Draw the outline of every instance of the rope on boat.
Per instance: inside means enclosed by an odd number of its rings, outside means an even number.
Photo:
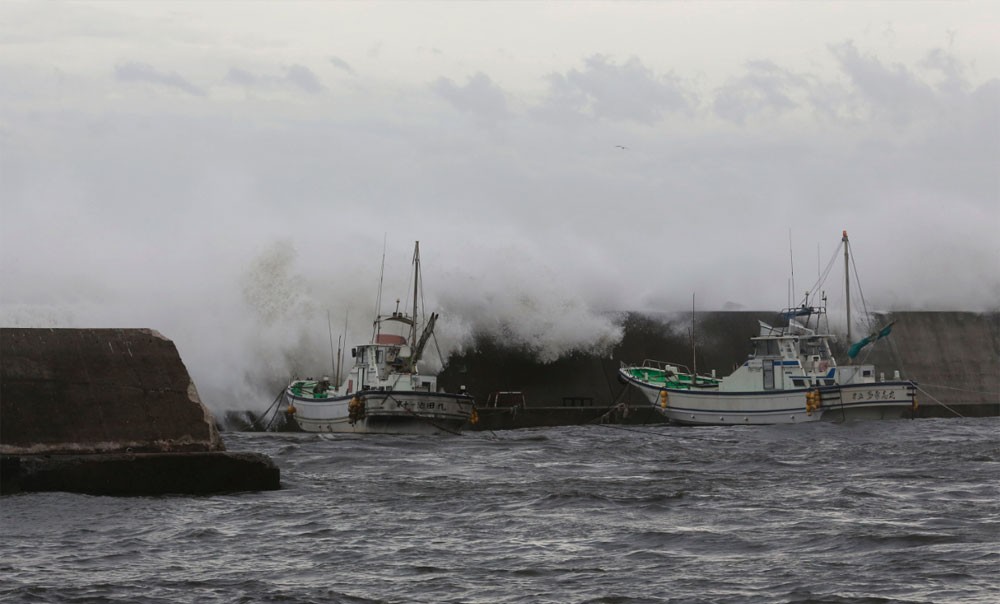
[[[271,412],[273,407],[275,411],[272,415],[271,419],[264,428],[264,431],[268,431],[277,415],[277,406],[279,406],[279,402],[283,395],[285,390],[283,387],[274,400],[264,412],[257,418],[255,418],[250,427],[253,428],[259,427],[260,422]]]
[[[995,396],[1000,397],[1000,393],[987,391],[975,390],[954,387],[935,384],[922,384],[928,387],[942,389],[964,392],[972,394],[987,395],[991,395]]]
[[[923,385],[911,380],[918,391],[925,395],[934,402],[948,410],[960,418],[964,418],[965,416],[936,398],[923,388]],[[909,373],[905,368],[903,364],[901,354],[900,356],[894,342],[889,339],[888,344],[897,360],[904,375],[908,375]],[[939,386],[942,388],[947,388],[957,390],[962,390],[962,389]],[[930,387],[934,385],[926,385]]]
[[[623,405],[622,400],[630,391],[630,384],[625,384],[620,392],[616,397],[614,394],[614,389],[606,371],[602,363],[601,369],[610,393],[612,396],[612,402],[601,414],[590,420],[584,425],[588,425],[598,423],[601,425],[608,425],[603,420],[607,418],[612,412],[620,408],[624,409],[629,407],[628,402]],[[639,425],[649,425],[647,422]]]
[[[622,391],[602,413],[596,416],[587,422],[587,424],[591,424],[595,423],[606,424],[605,420],[614,412],[625,409],[626,407],[622,402],[623,399],[628,387],[626,386]]]
[[[964,416],[954,409],[937,399],[918,384],[914,384],[916,385],[916,389],[938,404],[947,409],[956,415],[957,417],[964,418]]]
[[[399,403],[402,408],[419,420],[425,421],[438,429],[451,434],[459,436],[463,436],[463,433],[459,431],[455,431],[441,425],[428,418],[422,417],[415,413],[414,411],[390,394],[386,395],[386,400],[391,400]]]

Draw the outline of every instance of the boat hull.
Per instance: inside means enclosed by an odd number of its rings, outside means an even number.
[[[469,422],[474,404],[473,398],[469,395],[415,391],[369,390],[350,395],[324,398],[313,398],[296,395],[290,389],[285,392],[286,403],[302,431],[321,433],[385,434],[456,434]]]
[[[808,423],[818,421],[839,421],[912,418],[916,407],[915,386],[912,382],[901,381],[825,386],[819,388],[749,392],[721,392],[717,388],[701,389],[673,389],[651,384],[635,378],[626,371],[621,371],[622,378],[639,390],[653,407],[673,423],[692,425],[763,425]],[[819,392],[819,397],[812,405],[809,398],[809,392]]]

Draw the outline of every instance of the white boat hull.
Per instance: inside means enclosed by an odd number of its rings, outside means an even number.
[[[826,386],[818,388],[820,395],[818,408],[809,408],[807,396],[811,389],[745,392],[721,392],[717,389],[673,389],[643,382],[622,371],[622,377],[641,392],[653,407],[674,423],[693,425],[763,425],[807,423],[817,421],[839,421],[877,419],[900,419],[913,417],[915,387],[913,383],[902,381]]]
[[[473,407],[473,398],[467,395],[413,391],[368,390],[350,395],[325,398],[312,398],[295,395],[290,389],[285,392],[286,401],[300,428],[306,432],[327,433],[381,434],[416,434],[420,435],[458,433],[469,420]],[[351,406],[352,400],[361,412],[356,411],[352,419]]]

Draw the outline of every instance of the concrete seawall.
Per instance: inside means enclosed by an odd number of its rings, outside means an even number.
[[[863,352],[859,358],[886,370],[887,377],[897,370],[905,377],[917,381],[924,393],[920,404],[927,408],[938,402],[951,406],[959,406],[968,413],[975,413],[978,405],[983,414],[1000,416],[1000,313],[914,312],[899,312],[883,315],[884,323],[895,321],[891,335],[884,340],[884,345],[875,346],[866,358]]]
[[[211,414],[199,399],[197,391],[172,341],[149,329],[22,329],[4,328],[0,330],[0,455],[3,459],[0,491],[9,493],[24,490],[61,490],[113,494],[152,494],[166,492],[199,493],[280,488],[278,470],[265,455],[227,453]]]
[[[510,347],[487,338],[480,338],[472,350],[451,357],[438,382],[447,389],[465,385],[481,405],[489,393],[500,391],[523,391],[528,405],[554,407],[584,402],[597,409],[607,408],[629,394],[615,378],[619,362],[641,362],[645,359],[671,360],[706,373],[714,369],[722,377],[744,361],[750,348],[749,338],[759,333],[758,321],[775,323],[775,312],[707,312],[695,314],[695,350],[689,337],[692,315],[624,313],[619,316],[624,332],[621,342],[609,351],[573,353],[546,365],[535,360],[530,350]],[[865,350],[857,362],[873,363],[889,379],[897,369],[903,377],[920,383],[919,417],[1000,416],[1000,313],[934,312],[896,312],[884,319],[897,321],[891,335]],[[845,365],[848,344],[842,338],[834,355]]]

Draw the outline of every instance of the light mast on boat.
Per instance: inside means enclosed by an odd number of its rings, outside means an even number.
[[[419,278],[420,269],[419,248],[419,241],[415,241],[415,245],[413,262],[414,264],[414,281],[413,304],[413,309],[410,340],[412,350],[416,350],[417,340],[417,313]]]
[[[849,246],[847,230],[843,230],[842,241],[844,245],[845,277],[846,318],[847,320],[847,341],[852,342],[851,331],[851,311],[850,288]]]

